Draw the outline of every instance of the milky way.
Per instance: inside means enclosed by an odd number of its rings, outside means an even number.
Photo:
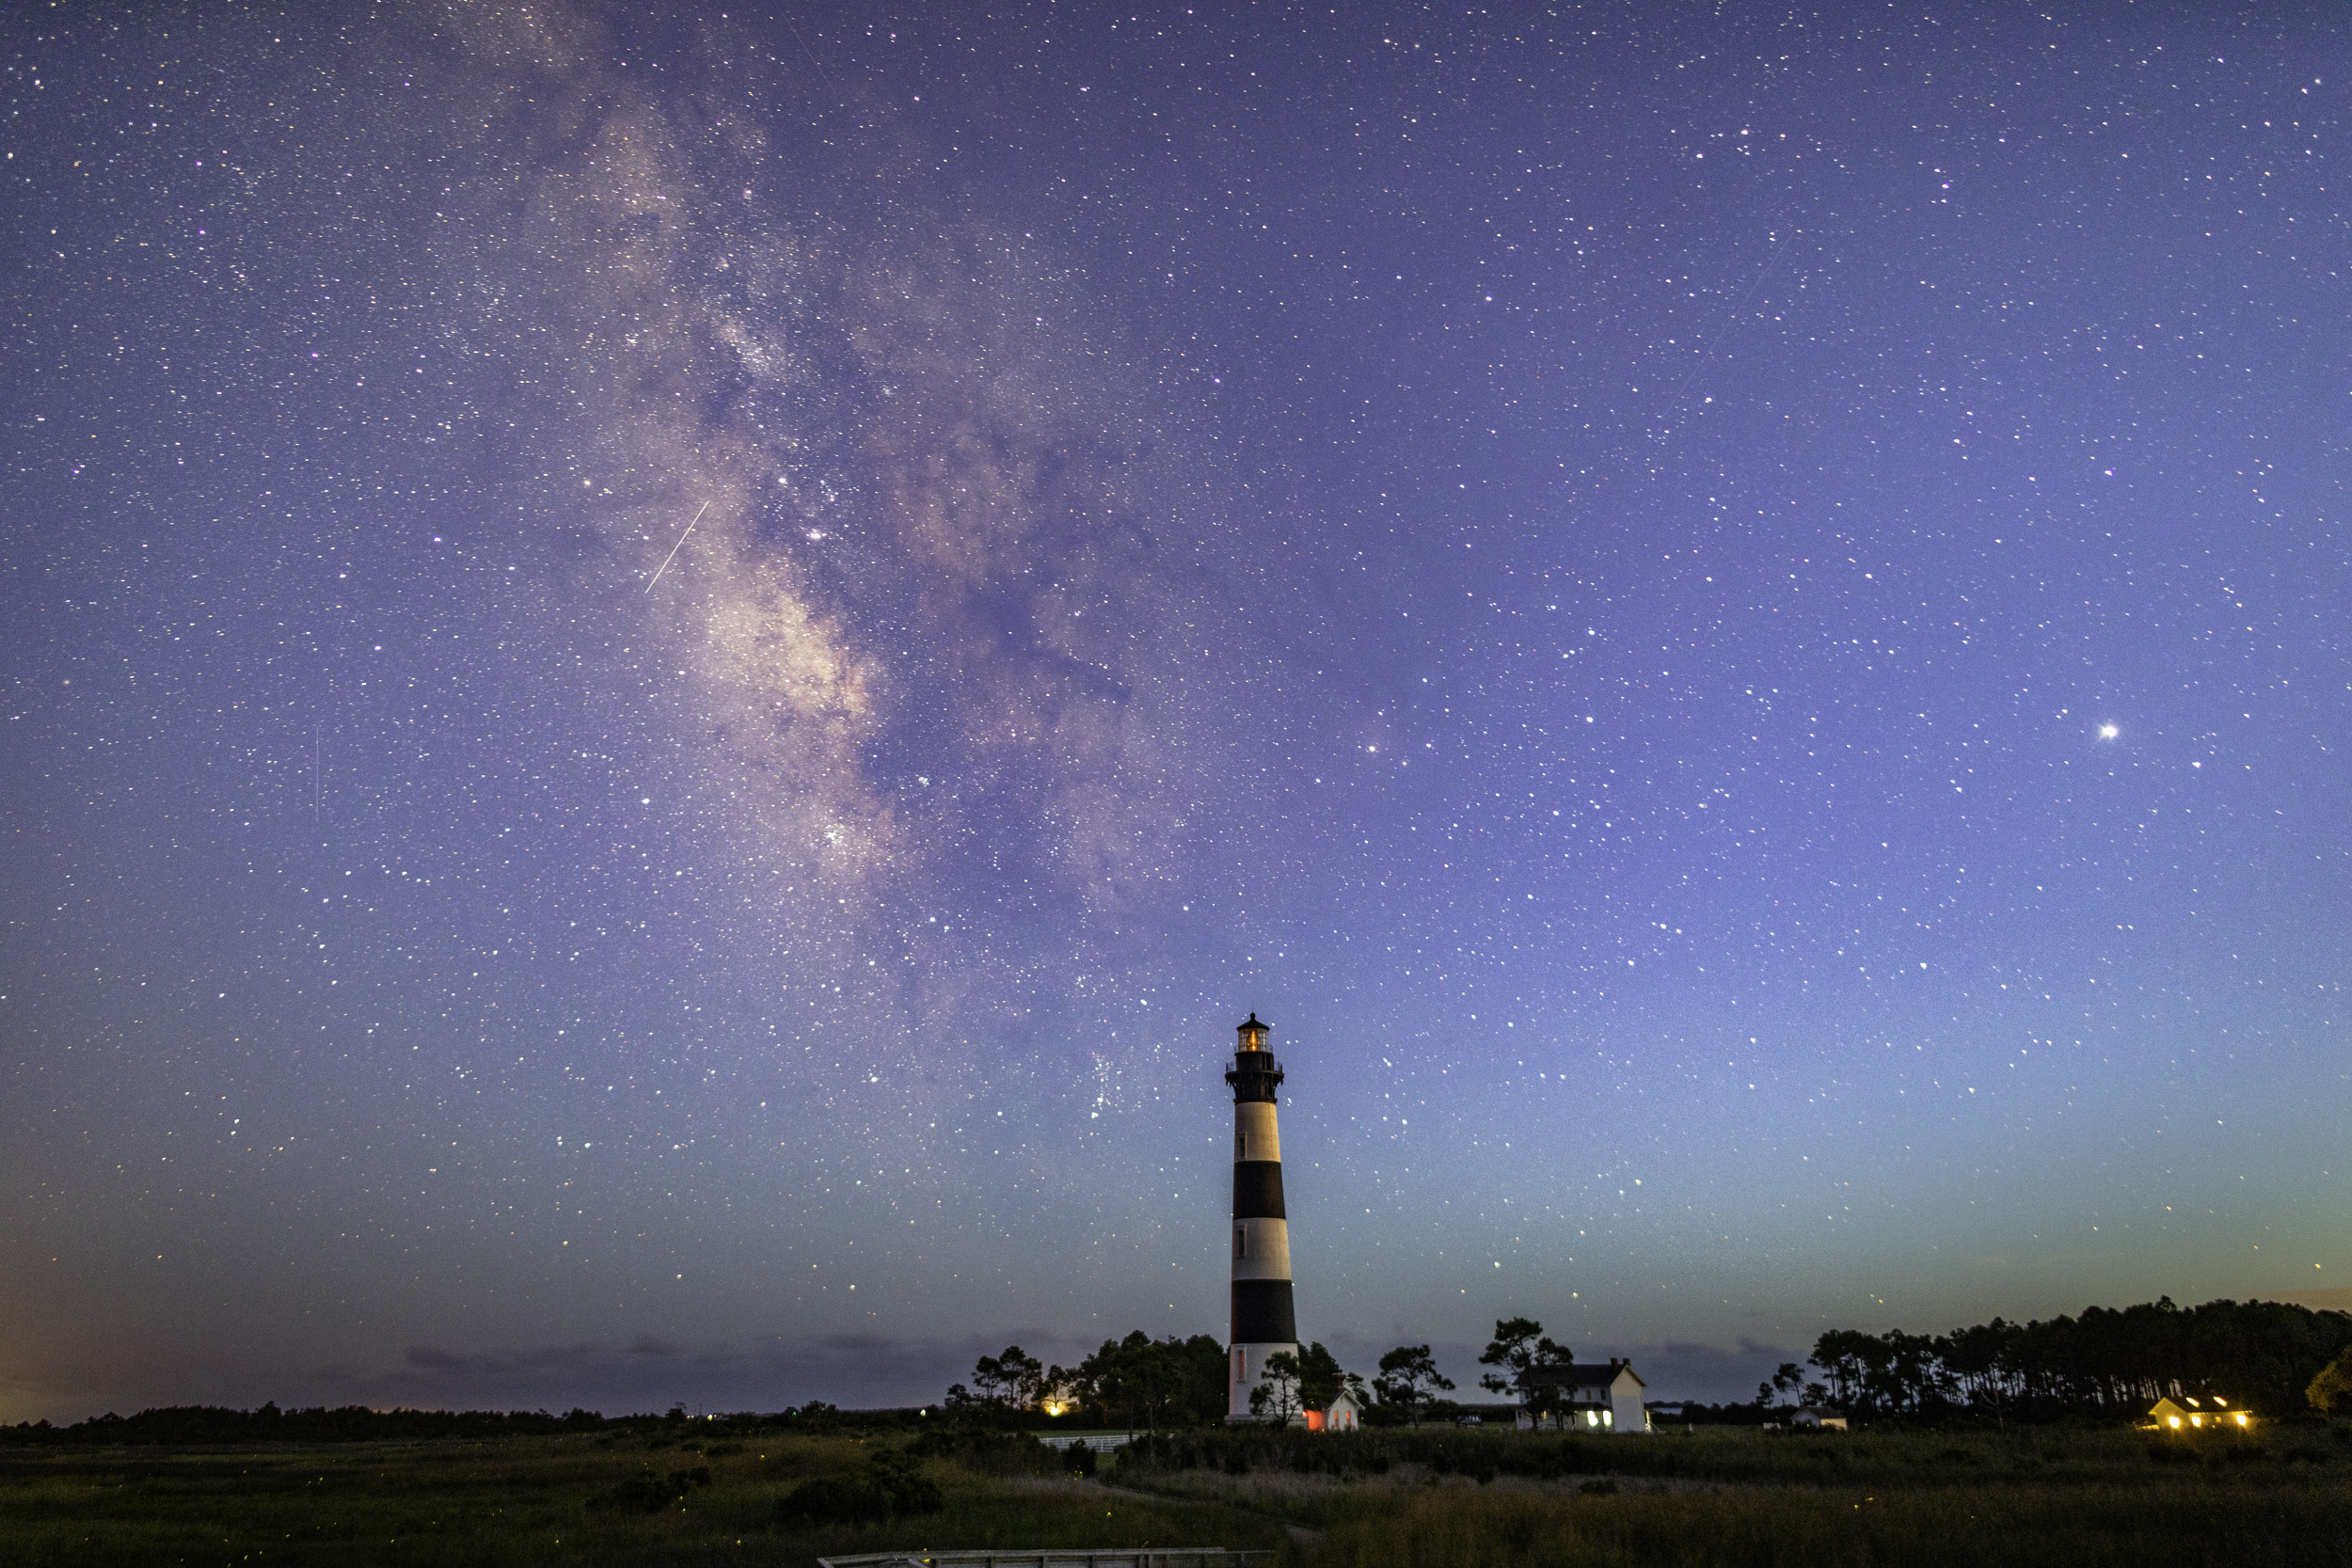
[[[1826,1326],[1934,1328],[2174,1294],[2339,1299],[2346,721],[2341,21],[2316,7],[2220,20],[2001,11],[1732,18],[1631,5],[1539,17],[1024,7],[989,15],[455,4],[380,12],[123,10],[8,24],[13,339],[0,975],[0,1418],[200,1400],[740,1407],[927,1398],[1009,1338],[1066,1359],[1113,1331],[1219,1332],[1225,1302],[1223,1053],[1252,1008],[1277,1029],[1301,1331],[1358,1363],[1425,1340],[1457,1379],[1495,1316],[1529,1312],[1583,1353],[1632,1354],[1666,1393],[1736,1394]]]

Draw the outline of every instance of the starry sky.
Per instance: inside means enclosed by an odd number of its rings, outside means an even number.
[[[1428,1341],[1466,1388],[1494,1318],[1528,1313],[1584,1355],[1631,1355],[1657,1395],[1735,1397],[1827,1327],[1933,1329],[2173,1295],[2345,1304],[2348,797],[2346,19],[2323,4],[1739,7],[486,4],[19,8],[5,24],[8,329],[0,674],[0,1420],[200,1402],[732,1409],[923,1401],[1009,1340],[1070,1360],[1110,1333],[1225,1333],[1232,1029],[1253,1008],[1276,1032],[1300,1329],[1363,1371],[1391,1344]]]

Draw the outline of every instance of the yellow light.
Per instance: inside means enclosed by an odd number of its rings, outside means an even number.
[[[2241,1412],[2235,1415],[2236,1423],[2242,1426],[2247,1424],[2248,1418],[2245,1413]]]
[[[2168,1418],[2170,1426],[2176,1428],[2180,1426],[2181,1420],[2179,1417],[2175,1416]]]

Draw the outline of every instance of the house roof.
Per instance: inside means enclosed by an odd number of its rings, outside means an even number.
[[[1530,1375],[1531,1382],[1549,1386],[1610,1386],[1620,1374],[1632,1377],[1636,1386],[1646,1387],[1645,1383],[1632,1370],[1629,1361],[1613,1361],[1601,1363],[1573,1363],[1564,1366],[1535,1369]]]

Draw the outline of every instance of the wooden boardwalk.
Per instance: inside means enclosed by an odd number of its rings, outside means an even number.
[[[1248,1559],[1273,1555],[1265,1550],[1244,1551],[1215,1547],[1189,1548],[994,1550],[952,1550],[873,1553],[818,1559],[820,1568],[1248,1568]]]

